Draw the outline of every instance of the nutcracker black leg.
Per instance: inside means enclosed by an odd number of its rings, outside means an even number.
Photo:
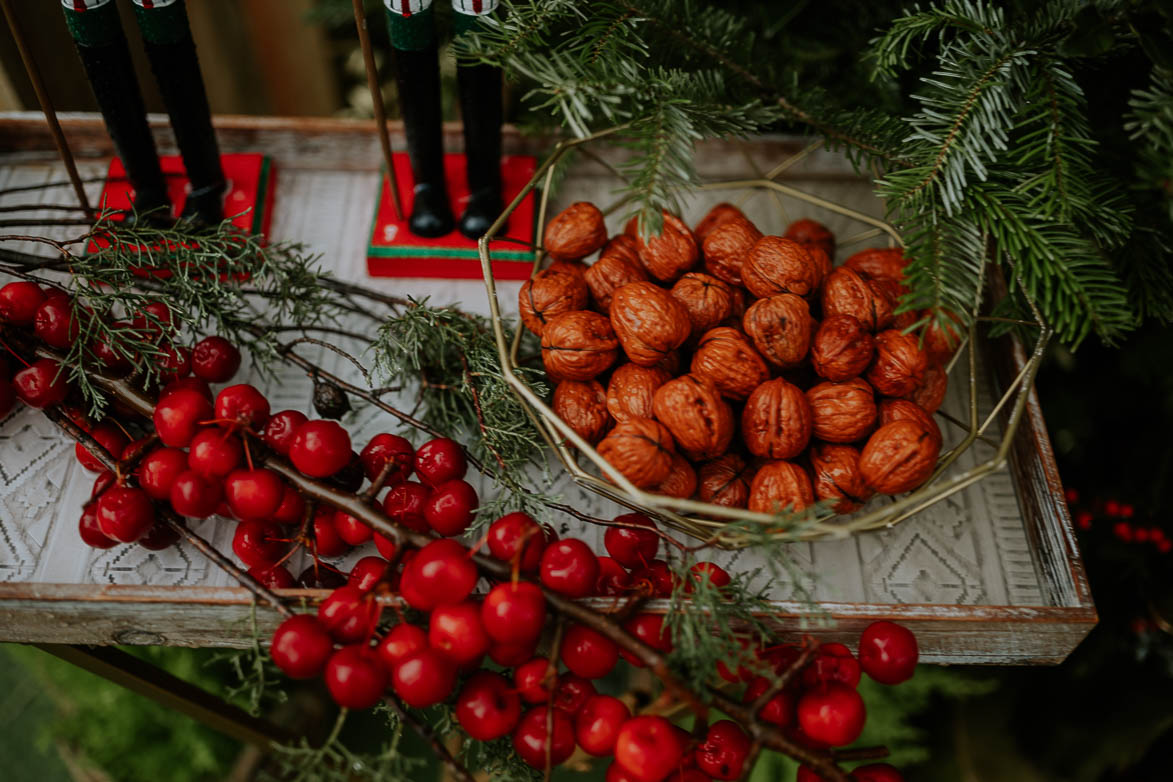
[[[171,122],[190,184],[190,190],[183,211],[183,218],[213,226],[223,220],[223,201],[226,183],[196,50],[183,0],[163,1],[134,0],[136,18],[142,33],[148,57]]]
[[[502,97],[502,77],[500,69],[487,65],[458,65],[457,72],[465,144],[466,166],[470,197],[459,224],[460,232],[470,239],[480,239],[503,210],[501,178],[501,128],[503,116]],[[454,33],[459,34],[476,29],[496,6],[495,0],[454,0]]]
[[[170,205],[165,181],[147,119],[145,107],[136,78],[127,41],[122,30],[116,6],[109,0],[73,0],[64,7],[65,18],[109,133],[125,169],[134,194],[134,206],[136,215],[150,214],[153,219],[169,219]]]
[[[430,0],[386,0],[388,25],[400,105],[415,184],[409,226],[413,234],[426,237],[439,237],[452,231],[453,219],[445,181],[438,48],[434,18]]]

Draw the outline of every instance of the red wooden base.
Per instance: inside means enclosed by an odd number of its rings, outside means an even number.
[[[408,229],[407,218],[411,213],[413,178],[407,153],[395,153],[393,159],[404,215],[403,221],[396,217],[388,179],[383,177],[373,222],[368,250],[368,270],[371,276],[481,279],[482,273],[476,242],[465,237],[456,230],[442,237],[432,239],[416,236]],[[534,257],[534,195],[532,190],[513,213],[503,237],[494,241],[491,252],[493,272],[497,279],[529,279]],[[536,168],[535,157],[506,155],[502,159],[503,198],[506,204],[510,203],[532,178]],[[445,174],[453,214],[458,220],[468,199],[464,154],[447,154],[445,158]]]

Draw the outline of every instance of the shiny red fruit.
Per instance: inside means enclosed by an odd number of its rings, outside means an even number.
[[[157,398],[161,401],[177,391],[186,390],[194,391],[204,397],[211,405],[212,395],[210,387],[207,382],[201,379],[193,377],[186,377],[172,380],[162,387]]]
[[[489,551],[494,558],[511,563],[521,550],[519,569],[524,572],[532,572],[539,567],[541,556],[547,542],[545,531],[532,517],[523,512],[513,512],[501,517],[490,525],[486,538]]]
[[[334,524],[335,514],[334,510],[327,507],[321,506],[316,509],[312,524],[314,552],[319,556],[329,558],[339,557],[346,553],[350,547],[339,534]]]
[[[90,434],[107,452],[102,455],[110,459],[118,460],[129,441],[121,429],[110,423],[104,423],[99,424],[90,430]],[[75,455],[81,465],[87,470],[97,473],[105,469],[103,463],[79,442],[75,446]]]
[[[536,642],[518,644],[494,643],[489,646],[488,656],[497,665],[508,668],[517,666],[532,658],[536,650]]]
[[[305,500],[296,489],[286,484],[283,488],[282,498],[280,503],[272,515],[272,520],[285,525],[293,525],[298,524],[302,521],[305,514]]]
[[[47,300],[37,308],[33,323],[34,335],[50,347],[64,350],[72,346],[77,339],[79,332],[79,323],[76,316],[73,303],[67,299],[55,298]]]
[[[627,773],[617,762],[613,762],[608,767],[605,775],[604,782],[638,782],[636,778]],[[670,782],[676,782],[676,780],[670,780]]]
[[[294,466],[306,476],[321,478],[331,476],[346,467],[351,457],[351,448],[349,434],[337,422],[328,420],[312,420],[303,424],[296,430],[289,449],[288,455]]]
[[[131,331],[131,324],[125,321],[115,321],[109,325],[110,333],[92,343],[92,351],[94,355],[103,366],[116,373],[122,373],[130,369],[132,365],[132,358],[126,354],[124,345],[118,345],[119,341],[126,338],[126,332]]]
[[[209,421],[214,414],[211,402],[199,392],[191,389],[182,389],[173,391],[161,397],[154,410],[153,419],[156,432],[163,444],[170,447],[187,448],[203,423]]]
[[[241,520],[258,519],[267,519],[277,510],[283,498],[284,484],[277,474],[265,468],[237,469],[227,475],[224,481],[224,492],[225,498],[234,515]]]
[[[430,646],[444,653],[460,668],[479,662],[489,648],[490,640],[481,621],[479,604],[471,601],[466,601],[456,604],[440,605],[433,610],[430,617],[428,637]]]
[[[919,656],[918,645],[914,634],[903,626],[887,621],[881,621],[870,624],[862,633],[859,646],[859,662],[865,672],[878,683],[893,685],[908,680],[913,676]]]
[[[124,543],[135,542],[147,533],[155,522],[155,515],[153,505],[147,494],[140,489],[122,486],[112,486],[103,493],[96,502],[96,516],[99,529],[109,538]]]
[[[157,521],[142,538],[137,541],[138,545],[150,551],[162,551],[174,545],[179,539],[179,533],[170,525]]]
[[[248,574],[270,589],[290,589],[297,586],[297,581],[286,567],[279,565],[254,567],[248,570]]]
[[[660,716],[644,715],[631,718],[621,728],[615,744],[615,760],[636,782],[661,782],[680,765],[684,748],[674,727],[668,720]]]
[[[547,707],[539,706],[527,712],[521,719],[513,734],[513,746],[518,756],[530,766],[538,769],[561,764],[573,753],[575,745],[574,727],[570,717],[555,708],[552,717],[547,716]],[[547,723],[549,719],[553,729],[551,733],[547,734]]]
[[[270,416],[263,431],[263,438],[266,444],[275,452],[283,456],[287,456],[297,429],[308,421],[307,415],[295,410],[283,410]]]
[[[192,371],[195,376],[210,383],[223,383],[231,379],[241,366],[241,355],[238,349],[227,340],[218,336],[209,336],[196,343],[192,351]]]
[[[457,696],[454,713],[463,730],[472,738],[479,741],[490,741],[509,734],[519,722],[521,714],[521,703],[516,693],[512,691],[507,680],[497,673],[482,671],[470,677]]]
[[[904,777],[899,770],[887,763],[877,763],[855,768],[850,775],[853,782],[904,782]]]
[[[96,502],[86,505],[79,520],[79,535],[84,543],[91,547],[101,549],[108,549],[118,545],[118,541],[109,537],[102,532],[98,525],[96,510]]]
[[[759,713],[759,717],[764,721],[780,727],[787,727],[793,724],[795,720],[795,694],[787,688],[769,700]],[[771,688],[772,680],[768,678],[759,676],[751,680],[743,698],[744,703],[752,703]]]
[[[581,598],[591,594],[597,581],[599,568],[596,556],[585,543],[576,539],[566,539],[550,544],[543,552],[540,564],[540,575],[543,586],[572,598]]]
[[[621,726],[632,716],[629,708],[617,698],[606,695],[594,695],[587,699],[575,717],[575,734],[577,744],[588,754],[598,757],[606,756],[612,754]]]
[[[546,618],[546,602],[541,590],[531,582],[507,582],[494,587],[485,598],[480,609],[483,625],[490,638],[499,643],[520,644],[533,643],[540,635]]]
[[[6,323],[14,326],[25,327],[32,325],[36,310],[46,301],[46,295],[39,285],[34,282],[21,280],[9,283],[0,288],[0,323]]]
[[[631,579],[628,573],[614,558],[607,556],[597,557],[599,568],[599,573],[596,583],[595,594],[603,596],[614,596],[627,594],[631,589]]]
[[[519,694],[524,701],[531,704],[544,703],[548,701],[550,691],[557,678],[556,667],[549,659],[542,657],[537,657],[517,666],[514,672],[514,684]]]
[[[556,680],[551,701],[554,708],[565,712],[573,716],[579,712],[588,699],[596,694],[595,686],[588,680],[572,673],[562,673]]]
[[[284,620],[274,633],[270,650],[270,654],[275,664],[287,675],[295,679],[303,679],[314,678],[322,673],[333,651],[333,642],[326,630],[314,616],[299,614]]]
[[[456,667],[451,660],[439,651],[429,648],[424,648],[406,657],[394,668],[392,682],[395,692],[407,705],[417,708],[425,708],[445,700],[453,690],[456,676]]]
[[[397,665],[417,652],[428,648],[427,633],[419,627],[411,624],[403,623],[393,626],[378,644],[376,648],[379,655],[389,670],[394,671]]]
[[[343,644],[357,643],[371,637],[379,616],[378,603],[367,593],[355,586],[348,585],[336,589],[318,606],[317,618],[334,639]]]
[[[614,667],[618,660],[618,647],[613,641],[585,625],[574,624],[565,632],[560,649],[561,660],[572,673],[588,679],[597,679],[606,676]]]
[[[324,679],[331,696],[339,706],[352,709],[363,709],[372,707],[380,700],[387,685],[388,674],[373,649],[362,645],[346,646],[332,655],[327,662]]]
[[[436,485],[423,508],[424,517],[430,527],[439,534],[446,537],[453,537],[462,534],[472,522],[479,502],[475,489],[465,481],[457,479]]]
[[[640,613],[624,622],[624,628],[638,639],[655,650],[665,654],[670,653],[673,647],[671,638],[664,626],[664,617],[658,614]],[[639,667],[643,667],[644,663],[626,650],[620,650],[621,656],[630,663]]]
[[[632,583],[633,589],[655,597],[665,598],[671,596],[676,586],[678,579],[665,561],[656,559],[651,561],[646,567],[632,572]]]
[[[359,455],[367,479],[373,482],[389,462],[392,466],[383,485],[390,486],[406,480],[414,468],[415,451],[410,442],[403,437],[386,433],[381,433],[375,435],[362,450]]]
[[[389,560],[394,556],[397,549],[397,544],[390,539],[378,533],[374,533],[373,538],[376,549],[382,557]]]
[[[803,694],[798,703],[797,712],[798,724],[804,735],[817,742],[832,747],[845,746],[854,742],[862,732],[866,718],[866,710],[862,698],[853,688],[835,682],[820,686]]]
[[[150,339],[157,340],[172,330],[174,319],[170,307],[162,300],[149,303],[137,314],[132,318],[131,326],[142,335],[144,339]]]
[[[368,592],[388,576],[388,561],[379,556],[366,556],[358,560],[352,567],[348,577],[348,585],[353,586],[364,592]]]
[[[271,522],[259,520],[247,520],[239,523],[235,530],[233,540],[233,550],[239,560],[249,567],[261,567],[275,564],[285,552],[288,544],[282,541],[283,534],[280,528]]]
[[[712,587],[721,588],[727,586],[732,581],[729,573],[719,566],[711,562],[698,562],[690,568],[692,582],[686,584],[687,591],[691,593],[695,588],[694,584],[699,585],[708,582]]]
[[[164,349],[162,354],[155,357],[155,363],[162,380],[169,380],[185,378],[190,374],[191,362],[191,350],[182,346],[172,346]]]
[[[333,522],[334,526],[339,536],[350,546],[359,546],[371,540],[373,536],[373,531],[366,523],[352,516],[341,511],[335,511]]]
[[[468,552],[459,542],[445,539],[431,542],[425,546],[405,565],[400,585],[401,596],[414,608],[428,612],[438,605],[456,603],[465,600],[472,591],[479,577],[476,568],[469,559]]]
[[[172,479],[167,497],[174,511],[182,516],[202,519],[212,515],[216,512],[222,498],[221,483],[217,480],[205,477],[191,470],[186,470]]]
[[[40,409],[62,403],[68,394],[67,371],[62,371],[58,363],[50,359],[41,358],[14,374],[12,384],[16,397],[31,407]]]
[[[628,569],[644,567],[654,559],[658,551],[660,540],[655,523],[645,515],[638,513],[627,513],[614,518],[614,522],[625,526],[609,526],[604,535],[604,545],[611,557]]]
[[[430,490],[421,484],[411,481],[405,481],[392,487],[383,500],[384,512],[395,522],[417,532],[429,532],[430,528],[424,514],[424,509],[430,495]]]
[[[206,427],[197,432],[189,444],[188,465],[193,471],[210,478],[223,478],[240,466],[244,455],[243,448],[239,438],[217,427]]]
[[[224,388],[217,394],[214,406],[215,417],[220,426],[229,426],[228,422],[260,432],[266,424],[270,415],[270,403],[260,391],[250,384],[238,384]]]
[[[437,486],[448,481],[464,478],[467,468],[467,461],[462,447],[453,440],[446,438],[439,438],[426,442],[415,453],[415,471],[421,482],[429,486]]]
[[[736,780],[741,778],[745,763],[751,752],[752,742],[743,730],[732,720],[721,720],[709,726],[704,740],[696,750],[696,763],[699,770],[716,780]]]
[[[802,671],[802,684],[807,688],[834,681],[854,688],[858,686],[861,676],[861,666],[845,645],[837,643],[822,643],[810,664]]]

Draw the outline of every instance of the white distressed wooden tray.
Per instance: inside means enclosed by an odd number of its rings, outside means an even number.
[[[829,639],[849,640],[873,619],[888,618],[908,624],[918,634],[926,663],[1050,664],[1064,659],[1097,621],[1041,412],[1033,396],[1007,469],[893,528],[847,540],[792,544],[790,575],[769,584],[779,626]],[[251,596],[188,547],[151,553],[133,545],[97,552],[79,541],[75,523],[93,480],[72,458],[73,447],[40,413],[22,407],[0,423],[0,641],[240,646],[251,643]],[[223,117],[217,122],[223,152],[261,152],[273,158],[276,189],[271,237],[301,241],[323,256],[323,266],[334,274],[397,295],[430,296],[435,303],[459,303],[471,311],[488,312],[480,281],[370,279],[365,273],[365,249],[378,182],[379,150],[370,122]],[[0,189],[66,180],[39,114],[0,114]],[[702,175],[708,180],[754,177],[802,147],[801,139],[770,138],[746,142],[712,142],[697,149]],[[782,175],[786,182],[878,216],[882,206],[841,157],[820,151]],[[85,178],[102,176],[111,150],[100,121],[90,114],[61,117]],[[555,194],[552,209],[580,199],[609,202],[616,181],[605,166],[583,157]],[[781,233],[786,221],[809,213],[762,193],[743,206],[763,231]],[[309,380],[292,374],[267,388],[276,410],[287,406],[309,411]],[[988,409],[1003,377],[1023,356],[1006,348],[999,353],[1005,366],[981,367],[982,405]],[[361,409],[347,423],[359,444],[377,431],[396,430],[385,414]],[[0,205],[71,202],[71,190],[66,186],[0,196]],[[619,509],[565,480],[559,489],[571,504],[605,516]],[[232,522],[212,518],[196,529],[229,552]],[[708,193],[686,205],[685,218],[691,225],[716,201],[738,194]],[[759,564],[751,553],[720,552],[711,558],[727,567],[751,570]],[[545,145],[507,130],[506,151],[542,154]],[[563,519],[573,532],[601,548],[601,531]],[[340,375],[357,376],[348,363],[330,352],[320,362]],[[991,447],[980,442],[961,459],[963,469],[989,457]],[[276,624],[276,614],[261,608],[255,612],[262,634]],[[162,153],[173,151],[166,122],[155,122]],[[954,387],[945,406],[956,414],[965,406],[961,388]],[[502,301],[515,306],[518,283],[500,283]],[[43,254],[45,246],[8,241],[0,246]],[[813,215],[842,235],[850,231],[829,215]],[[449,127],[448,139],[458,145],[459,128]],[[959,430],[942,421],[947,441]],[[60,228],[61,238],[75,234],[77,228]],[[318,592],[290,590],[312,600]]]

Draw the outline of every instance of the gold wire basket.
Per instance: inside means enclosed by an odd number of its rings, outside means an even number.
[[[951,383],[965,382],[969,391],[968,421],[956,421],[966,428],[965,437],[941,454],[935,471],[923,486],[877,509],[842,515],[820,507],[797,513],[768,514],[661,495],[638,488],[600,456],[596,450],[556,415],[547,402],[516,373],[523,329],[519,326],[510,337],[503,319],[490,262],[490,244],[526,195],[541,185],[537,218],[538,231],[545,229],[548,202],[557,166],[569,152],[624,130],[620,126],[577,139],[560,141],[523,189],[479,241],[478,248],[504,378],[521,401],[540,433],[578,485],[624,506],[654,516],[670,526],[700,540],[729,548],[744,546],[761,535],[747,533],[748,523],[759,524],[767,534],[791,540],[811,540],[848,535],[889,527],[966,488],[999,469],[1004,468],[1051,332],[1030,300],[1034,321],[1019,324],[1038,328],[1039,335],[1030,354],[985,417],[980,416],[978,404],[978,324],[1006,320],[981,316],[981,297],[974,302],[960,346],[946,368]],[[846,217],[869,227],[855,239],[886,236],[893,245],[904,246],[898,231],[888,223],[842,205],[773,180],[822,145],[818,141],[780,163],[760,178],[702,183],[695,190],[763,190],[802,201],[815,208]],[[964,471],[950,470],[958,458],[978,440],[1005,413],[1004,428],[992,457]],[[979,290],[1005,287],[1000,279],[984,280]],[[539,246],[532,272],[541,270],[546,253]],[[602,211],[609,214],[624,204],[622,200]],[[731,521],[743,522],[730,528]]]

